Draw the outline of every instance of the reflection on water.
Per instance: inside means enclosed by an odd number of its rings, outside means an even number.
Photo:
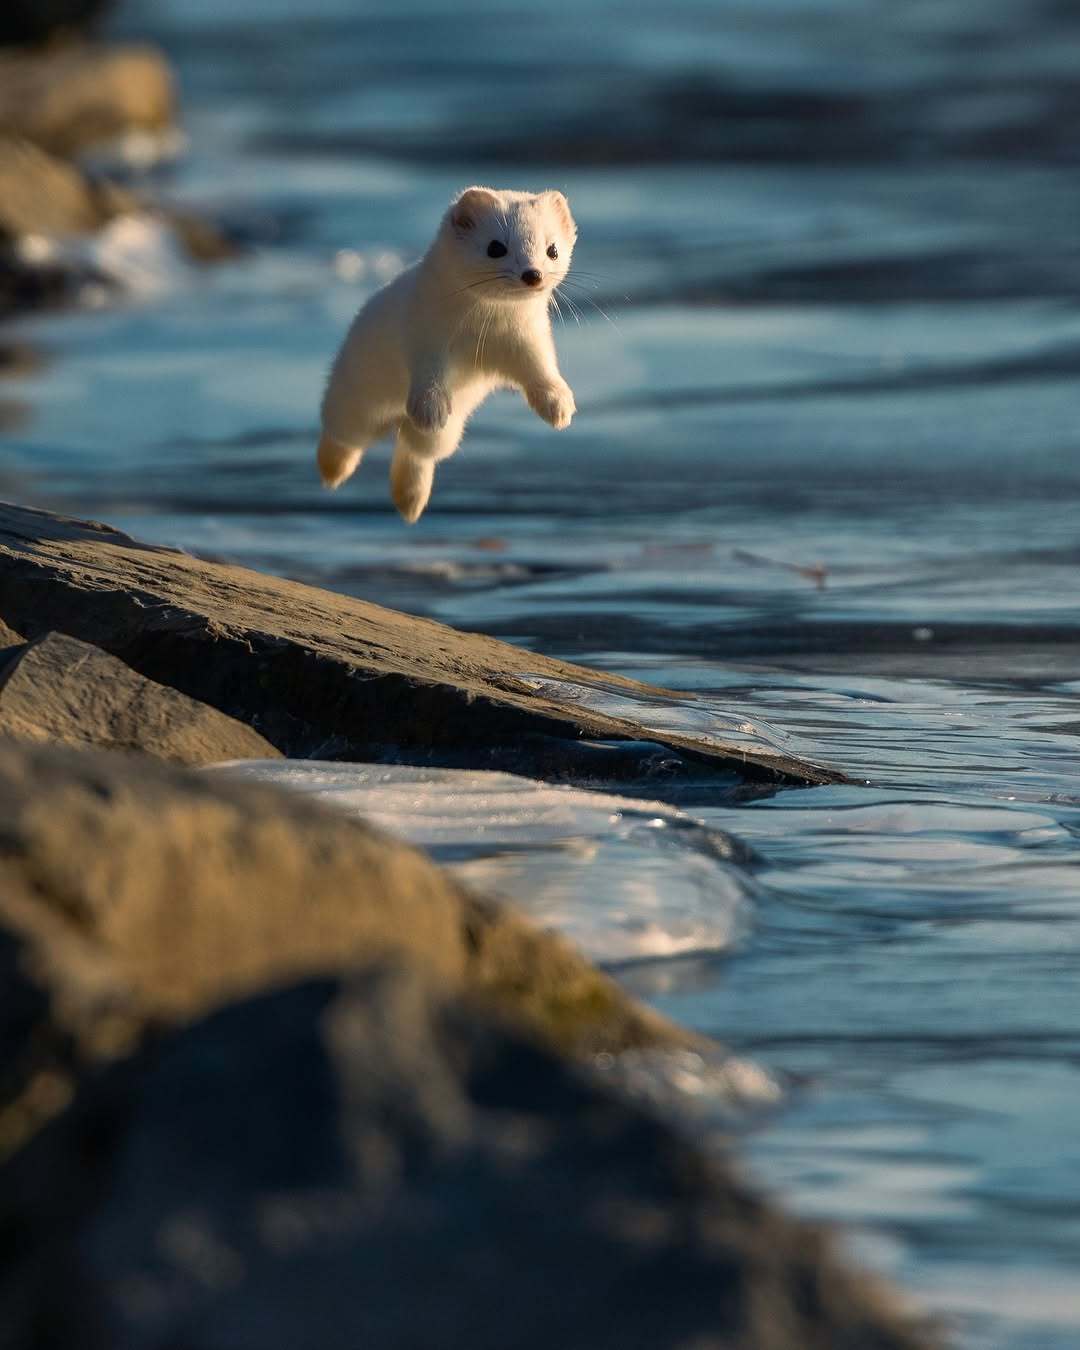
[[[137,533],[306,578],[696,694],[656,705],[655,718],[738,730],[846,769],[859,785],[784,792],[745,803],[672,781],[667,799],[751,843],[765,861],[753,877],[635,837],[599,845],[591,863],[596,940],[639,870],[661,912],[667,879],[707,925],[738,910],[744,926],[682,945],[678,957],[631,962],[620,974],[664,1008],[802,1086],[747,1139],[757,1173],[801,1208],[853,1224],[861,1251],[955,1321],[965,1345],[1004,1350],[1061,1350],[1078,1342],[1080,1035],[1075,994],[1080,880],[1080,516],[1080,257],[1075,142],[1080,11],[1061,0],[681,0],[662,6],[595,0],[546,5],[316,0],[299,16],[292,0],[174,0],[128,5],[121,24],[158,34],[180,63],[192,152],[158,171],[167,193],[223,210],[267,243],[245,263],[203,275],[161,267],[141,304],[27,325],[25,337],[52,354],[43,369],[5,376],[2,402],[34,410],[4,441],[3,482],[9,495],[104,516]],[[342,494],[324,496],[310,464],[324,370],[359,300],[425,245],[452,189],[482,180],[567,189],[582,229],[560,351],[581,411],[572,431],[556,438],[507,394],[486,405],[441,476],[432,511],[410,532],[391,513],[378,451]],[[501,884],[535,894],[544,873],[520,847],[503,851]]]

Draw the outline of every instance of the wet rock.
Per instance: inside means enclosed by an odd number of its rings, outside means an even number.
[[[110,275],[108,264],[77,243],[127,216],[139,215],[164,221],[188,257],[201,263],[235,256],[238,249],[225,228],[192,212],[159,204],[83,170],[65,157],[132,132],[157,133],[171,127],[175,109],[171,74],[162,57],[151,49],[64,47],[42,51],[0,51],[0,314],[71,301],[88,283],[98,292],[123,286],[123,278]]]
[[[53,154],[69,156],[132,131],[160,132],[174,125],[176,100],[173,76],[163,56],[153,48],[139,46],[97,47],[79,45],[52,50],[0,52],[0,131],[28,139]]]
[[[65,236],[92,233],[121,212],[136,209],[135,199],[129,194],[106,183],[95,182],[72,165],[42,150],[23,137],[0,134],[0,233],[13,240],[29,235]]]
[[[503,767],[526,773],[537,756],[549,767],[556,745],[566,766],[579,762],[579,741],[654,742],[696,762],[703,774],[717,767],[770,783],[844,782],[843,775],[774,750],[703,733],[650,724],[649,711],[673,696],[668,691],[531,653],[479,634],[466,633],[352,598],[139,542],[109,527],[4,505],[0,509],[0,615],[31,637],[52,629],[101,645],[143,674],[258,727],[277,746],[292,756],[424,762],[468,754],[471,767]],[[587,768],[594,781],[599,765],[590,753]],[[614,698],[617,714],[602,710]]]
[[[111,218],[124,195],[99,189],[75,167],[44,152],[25,139],[0,133],[0,314],[56,303],[68,297],[80,283],[96,278],[93,267],[80,259],[62,257],[52,241],[95,231]]]
[[[252,728],[174,690],[147,679],[96,647],[63,634],[51,633],[23,648],[20,654],[0,669],[0,733],[23,739],[146,753],[175,763],[198,765],[237,759],[263,759],[281,754]]]
[[[94,27],[109,6],[109,0],[6,0],[0,14],[0,45],[41,43],[83,32]]]
[[[0,741],[0,964],[12,978],[0,982],[0,1155],[30,1136],[58,1102],[62,1106],[85,1065],[126,1052],[155,1027],[183,1021],[252,991],[394,955],[528,1027],[547,1042],[576,1051],[687,1043],[694,1039],[628,998],[562,939],[535,929],[507,908],[474,895],[415,849],[292,795],[138,757],[20,744]]]
[[[93,234],[121,217],[139,215],[159,218],[167,223],[189,257],[198,262],[219,261],[238,252],[227,232],[215,222],[183,209],[156,203],[104,179],[91,176],[73,164],[43,150],[25,138],[0,132],[0,307],[4,295],[3,271],[23,273],[28,280],[36,275],[42,287],[51,271],[66,277],[94,274],[93,262],[56,246],[66,240]]]
[[[787,1219],[750,1192],[729,1164],[707,1158],[667,1127],[558,1057],[437,990],[415,972],[383,965],[346,979],[314,981],[238,1004],[168,1039],[153,1057],[124,1072],[122,1093],[104,1080],[16,1168],[27,1208],[90,1151],[96,1191],[45,1231],[39,1296],[22,1303],[23,1334],[7,1342],[16,1350],[167,1350],[265,1350],[439,1347],[443,1350],[689,1350],[927,1350],[934,1340],[900,1315],[891,1297],[839,1261],[822,1232]]]
[[[0,133],[0,314],[69,301],[87,283],[113,290],[123,280],[110,275],[105,265],[95,260],[94,250],[79,246],[79,241],[128,218],[143,217],[165,221],[188,257],[197,262],[212,262],[235,256],[237,250],[226,232],[213,221],[190,212],[154,203],[107,180],[95,178],[73,164],[43,151],[25,138]]]

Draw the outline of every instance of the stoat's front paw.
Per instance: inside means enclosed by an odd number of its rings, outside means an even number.
[[[432,433],[439,431],[446,425],[451,411],[451,403],[449,395],[441,386],[431,385],[409,395],[406,407],[407,416],[417,428],[423,432]]]
[[[528,391],[528,400],[530,405],[539,416],[557,430],[564,429],[569,426],[577,407],[570,387],[564,383],[560,385],[551,385],[535,386]]]

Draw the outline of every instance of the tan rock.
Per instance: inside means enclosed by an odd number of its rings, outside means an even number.
[[[0,671],[0,733],[24,739],[146,753],[176,763],[195,765],[238,759],[278,758],[280,752],[252,728],[174,690],[147,679],[97,647],[63,634],[51,633],[33,642]]]
[[[0,665],[12,654],[12,649],[24,644],[25,640],[22,635],[17,632],[0,618]]]
[[[97,186],[74,166],[46,152],[23,137],[0,134],[0,232],[14,238],[27,235],[68,236],[93,232],[122,211],[135,208],[134,199],[119,189]]]
[[[79,45],[40,51],[0,51],[0,130],[25,137],[54,154],[69,155],[132,130],[158,131],[173,125],[175,114],[175,88],[170,68],[158,50],[142,46],[102,47]]]

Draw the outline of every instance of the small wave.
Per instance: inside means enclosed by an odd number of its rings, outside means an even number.
[[[672,806],[543,782],[500,772],[354,764],[269,761],[219,766],[232,775],[272,783],[313,796],[427,849],[476,889],[507,895],[537,922],[565,934],[592,959],[605,964],[729,949],[739,938],[756,888],[752,877],[719,849],[715,832]]]
[[[61,288],[87,308],[98,308],[122,298],[137,300],[156,299],[183,286],[191,277],[192,266],[175,231],[163,218],[147,213],[121,215],[104,226],[97,234],[87,237],[57,238],[40,234],[24,234],[15,241],[13,251],[19,266],[30,278],[39,277],[50,293]]]
[[[619,1091],[664,1112],[685,1119],[698,1130],[735,1125],[746,1116],[780,1104],[785,1092],[779,1079],[751,1059],[726,1054],[718,1049],[714,1054],[649,1049],[627,1051],[617,1055],[602,1053],[594,1058],[594,1067]]]
[[[613,717],[630,717],[648,732],[657,735],[681,733],[712,744],[736,744],[765,753],[786,754],[793,752],[792,737],[760,720],[719,707],[714,701],[692,695],[676,695],[666,698],[638,695],[620,686],[582,683],[525,674],[519,677],[532,688],[564,702],[570,702]]]

